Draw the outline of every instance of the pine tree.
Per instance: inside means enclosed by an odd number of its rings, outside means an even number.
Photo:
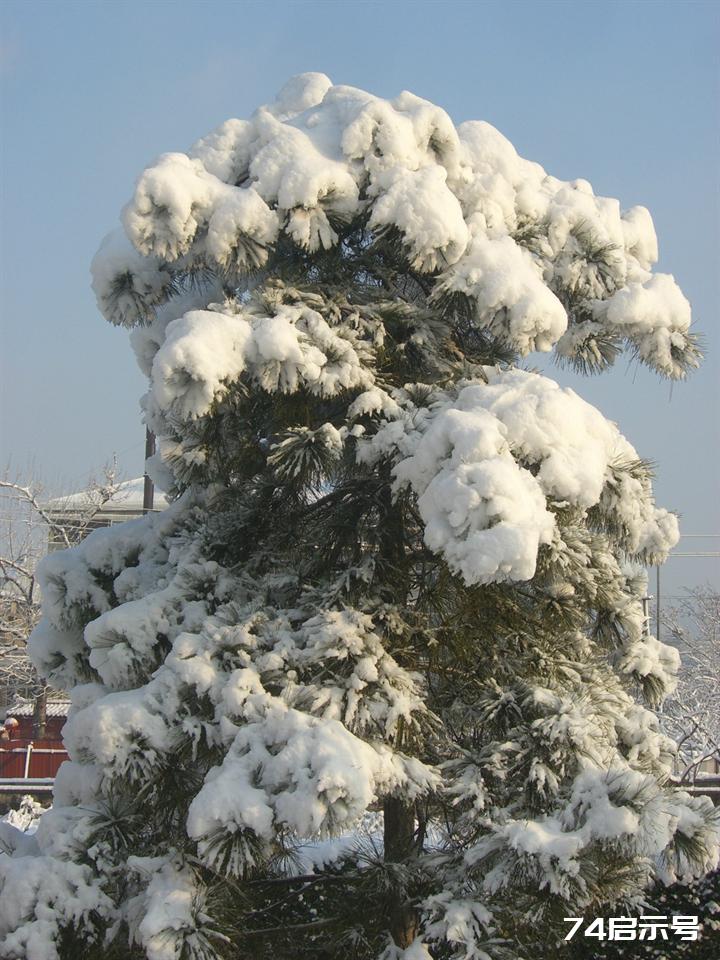
[[[230,120],[184,154],[166,154],[141,175],[119,230],[105,241],[93,264],[94,288],[105,317],[126,326],[150,387],[143,401],[145,420],[160,440],[153,475],[174,500],[165,512],[95,533],[77,548],[48,557],[42,571],[44,619],[30,641],[35,664],[48,681],[71,690],[74,707],[64,733],[70,755],[57,780],[54,805],[32,838],[8,835],[0,947],[8,957],[147,957],[151,960],[238,958],[526,958],[550,955],[567,930],[562,917],[633,907],[651,881],[708,870],[718,851],[712,805],[668,786],[673,749],[650,709],[673,687],[678,655],[644,631],[644,564],[661,562],[678,537],[676,518],[653,504],[650,466],[595,408],[522,364],[531,351],[549,351],[588,374],[606,369],[624,349],[666,377],[681,378],[700,361],[687,302],[671,277],[650,271],[658,253],[650,215],[595,196],[588,182],[563,183],[518,156],[509,142],[485,122],[454,126],[442,110],[406,92],[390,103],[310,73],[295,79],[248,121]]]

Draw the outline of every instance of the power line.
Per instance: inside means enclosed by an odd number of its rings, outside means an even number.
[[[714,558],[720,557],[720,552],[671,552],[668,556],[675,557],[695,557]]]
[[[665,595],[664,598],[666,600],[685,600],[692,599],[691,595]],[[650,596],[649,599],[654,599],[654,597]],[[710,596],[709,594],[706,594],[705,597]]]

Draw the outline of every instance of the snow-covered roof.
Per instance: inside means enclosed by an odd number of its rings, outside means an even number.
[[[141,512],[143,508],[144,478],[140,477],[118,483],[115,493],[103,503],[101,508],[102,512]],[[79,508],[85,508],[95,503],[99,503],[101,498],[98,490],[93,488],[65,496],[56,498],[47,503],[46,507],[52,511],[74,512]],[[168,504],[165,494],[156,488],[154,492],[154,510],[164,509]]]
[[[60,699],[56,700],[48,700],[46,714],[47,718],[67,717],[70,706],[70,701],[66,699]],[[7,717],[31,717],[34,715],[35,705],[33,701],[16,701],[6,712]]]

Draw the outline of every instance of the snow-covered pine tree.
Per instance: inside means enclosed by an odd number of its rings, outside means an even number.
[[[155,478],[176,497],[166,512],[93,534],[77,548],[48,558],[41,573],[45,615],[30,644],[37,667],[48,680],[71,691],[74,706],[64,734],[71,757],[56,783],[55,803],[32,838],[6,832],[0,952],[11,958],[147,957],[151,960],[231,958],[537,958],[566,934],[562,919],[634,902],[652,878],[704,871],[717,856],[711,804],[668,788],[672,746],[647,708],[672,688],[678,655],[644,632],[642,563],[659,563],[677,539],[676,517],[654,506],[648,466],[612,424],[574,393],[518,364],[531,351],[548,351],[589,373],[607,368],[624,348],[666,377],[680,378],[699,361],[687,302],[671,276],[651,273],[657,244],[648,211],[595,196],[587,181],[561,182],[518,156],[510,143],[485,122],[454,125],[441,109],[406,92],[390,102],[310,73],[293,80],[249,121],[229,120],[185,154],[166,154],[141,175],[120,229],[105,241],[93,265],[94,290],[107,320],[127,326],[150,387],[143,401],[146,422],[160,439]]]

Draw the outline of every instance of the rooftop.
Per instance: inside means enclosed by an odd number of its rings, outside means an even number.
[[[110,498],[103,503],[100,489],[92,488],[48,501],[44,506],[52,512],[62,512],[73,513],[80,509],[86,510],[96,504],[101,512],[124,513],[140,513],[143,507],[144,477],[140,477],[118,483],[116,490]],[[164,493],[156,488],[154,492],[154,510],[162,510],[169,504]]]
[[[21,701],[19,700],[6,710],[6,717],[33,717],[35,706],[34,701]],[[47,700],[47,710],[46,714],[47,718],[67,717],[71,703],[66,699]]]

